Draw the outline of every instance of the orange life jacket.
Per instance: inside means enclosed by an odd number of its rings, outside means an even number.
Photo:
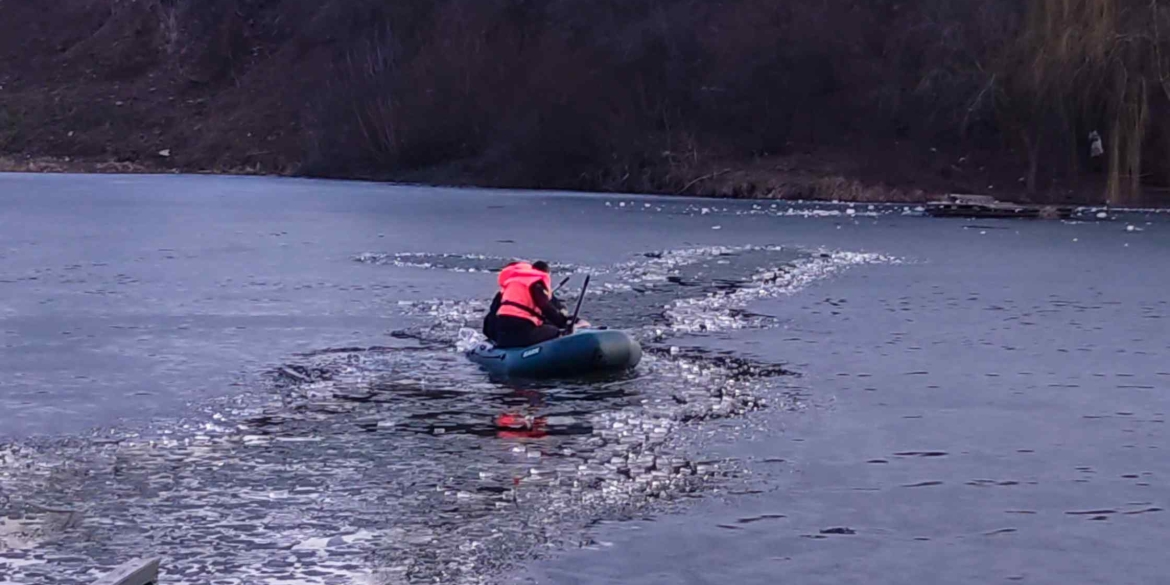
[[[528,288],[537,281],[543,282],[547,290],[551,291],[551,279],[549,274],[535,269],[529,263],[518,263],[506,267],[501,271],[498,280],[501,291],[501,303],[497,312],[497,316],[508,316],[528,319],[538,326],[543,325],[544,319],[540,309],[535,303]]]

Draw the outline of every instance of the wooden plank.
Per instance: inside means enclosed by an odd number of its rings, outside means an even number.
[[[157,558],[147,559],[136,558],[123,564],[110,573],[97,580],[93,585],[158,585],[158,578],[159,566],[161,559]]]

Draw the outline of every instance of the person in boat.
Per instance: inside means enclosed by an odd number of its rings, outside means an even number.
[[[519,261],[510,263],[501,270],[498,279],[499,289],[484,320],[483,333],[499,348],[527,347],[559,337],[569,324],[569,319],[563,314],[563,307],[553,296],[549,265],[542,260],[531,264]]]

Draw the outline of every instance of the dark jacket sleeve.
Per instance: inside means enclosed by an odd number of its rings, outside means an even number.
[[[544,317],[545,321],[560,328],[564,328],[568,323],[566,317],[551,303],[549,295],[549,291],[541,281],[537,281],[530,286],[529,292],[535,304],[540,310]]]
[[[495,325],[497,318],[497,313],[502,301],[502,293],[497,293],[494,298],[488,311],[483,320],[482,332],[488,339],[495,340],[496,334]]]
[[[554,296],[550,301],[553,306],[560,312],[563,314],[567,311],[562,300],[558,297]]]
[[[502,293],[497,292],[493,299],[489,308],[488,315],[495,316],[499,309],[501,305],[502,301]]]

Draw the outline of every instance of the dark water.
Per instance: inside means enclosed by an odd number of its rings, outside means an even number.
[[[1125,231],[1126,222],[1074,225],[1054,223],[993,223],[997,229],[962,229],[967,222],[940,221],[914,230],[899,221],[848,227],[853,244],[902,256],[907,262],[851,272],[786,298],[753,303],[750,309],[777,317],[780,329],[751,331],[717,344],[741,355],[790,361],[808,398],[801,414],[768,410],[752,417],[768,430],[726,438],[710,448],[744,462],[762,483],[762,493],[702,502],[683,515],[603,528],[593,534],[603,545],[542,563],[511,581],[527,583],[924,583],[1150,583],[1162,581],[1169,566],[1161,549],[1170,528],[1166,416],[1170,409],[1170,301],[1164,291],[1169,258],[1167,224],[1131,220],[1145,231]]]
[[[782,574],[801,581],[1069,581],[1146,582],[1166,568],[1155,551],[1163,526],[1159,452],[1170,340],[1165,332],[1166,223],[1140,214],[1090,223],[961,222],[923,219],[900,207],[814,208],[666,199],[448,190],[264,179],[0,175],[0,407],[0,583],[82,583],[132,555],[160,554],[168,583],[621,582],[772,582]],[[490,382],[457,352],[470,343],[500,263],[537,250],[564,274],[595,274],[586,316],[639,337],[648,355],[637,371],[617,378],[520,385]],[[524,559],[576,548],[526,567]]]

